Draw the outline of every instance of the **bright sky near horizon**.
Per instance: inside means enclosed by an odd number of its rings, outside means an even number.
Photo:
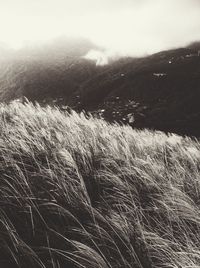
[[[97,44],[103,46],[107,49],[107,53],[115,53],[130,55],[139,55],[156,52],[168,48],[184,45],[196,40],[200,40],[200,0],[0,0],[0,43],[9,44],[12,48],[17,48],[32,42],[39,42],[65,35],[69,35],[87,37]]]

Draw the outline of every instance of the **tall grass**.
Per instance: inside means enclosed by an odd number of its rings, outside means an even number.
[[[196,268],[200,266],[200,142],[172,134],[168,135],[158,132],[134,130],[127,126],[111,125],[102,120],[91,118],[86,118],[84,114],[69,114],[50,107],[43,108],[38,105],[34,106],[29,103],[23,104],[14,102],[8,105],[1,104],[0,109],[0,268],[15,267],[85,268],[152,268]]]

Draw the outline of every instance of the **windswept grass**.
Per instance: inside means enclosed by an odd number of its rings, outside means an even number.
[[[22,267],[79,268],[196,268],[200,266],[200,144],[196,141],[174,135],[166,135],[160,132],[141,131],[133,130],[127,126],[111,125],[102,120],[91,118],[87,119],[83,114],[69,114],[61,112],[57,108],[34,106],[30,103],[22,104],[13,102],[9,105],[0,105],[0,267],[7,268]]]

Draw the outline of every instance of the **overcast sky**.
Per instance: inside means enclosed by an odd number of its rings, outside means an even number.
[[[96,43],[106,48],[108,54],[116,52],[122,54],[128,54],[134,56],[156,52],[165,49],[178,46],[183,46],[191,41],[200,40],[200,0],[0,0],[0,42],[6,43],[15,48],[19,47],[30,42],[43,41],[63,35],[78,35],[89,38]]]

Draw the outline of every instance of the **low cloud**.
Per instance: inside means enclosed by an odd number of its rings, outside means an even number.
[[[19,47],[26,43],[43,41],[51,39],[61,35],[69,35],[82,36],[88,38],[99,46],[104,48],[104,52],[100,51],[91,51],[88,57],[95,57],[99,59],[99,64],[104,64],[108,57],[114,57],[115,55],[126,56],[141,56],[154,53],[162,50],[177,47],[184,46],[193,41],[200,40],[200,0],[100,0],[86,0],[82,1],[76,0],[40,0],[42,1],[19,0],[14,6],[13,1],[9,0],[0,4],[0,40],[11,45],[13,47]]]
[[[120,11],[115,13],[97,17],[94,20],[98,21],[98,23],[94,23],[92,27],[88,28],[88,36],[93,39],[93,41],[107,49],[106,55],[114,53],[115,54],[134,56],[140,56],[160,51],[166,49],[184,46],[196,40],[200,40],[200,2],[193,0],[150,0],[129,10]]]

